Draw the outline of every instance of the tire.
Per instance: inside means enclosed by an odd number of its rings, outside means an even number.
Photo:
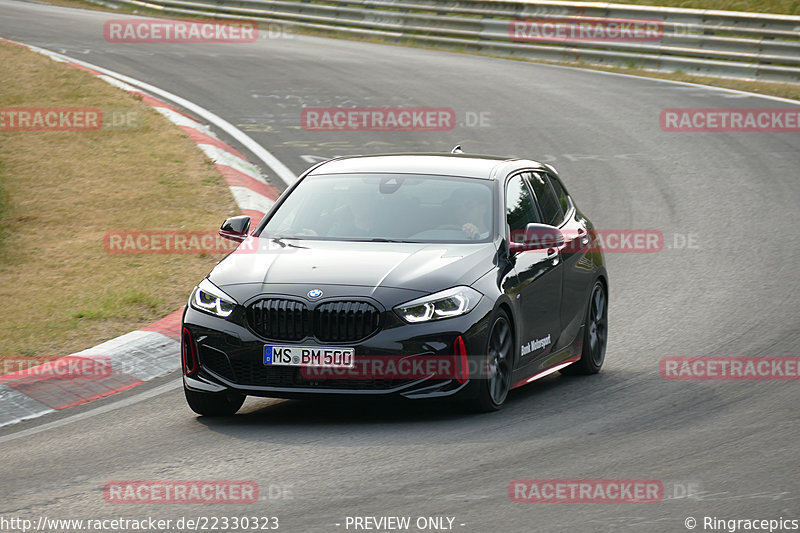
[[[597,280],[594,285],[587,307],[581,358],[576,362],[560,371],[567,375],[589,375],[599,373],[605,358],[608,329],[608,299],[605,287],[601,281]]]
[[[488,373],[488,377],[479,377],[474,382],[474,396],[469,406],[471,411],[478,412],[491,412],[501,409],[506,399],[510,389],[516,344],[512,326],[507,314],[501,310],[496,314],[491,323],[485,352],[486,356],[485,362]]]
[[[194,391],[189,389],[184,386],[185,397],[190,408],[196,413],[200,415],[212,417],[219,416],[229,416],[235,414],[243,404],[246,397],[245,395],[229,392],[210,393]]]

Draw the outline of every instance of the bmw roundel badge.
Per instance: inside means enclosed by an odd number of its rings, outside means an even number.
[[[323,294],[323,291],[319,289],[311,289],[307,294],[307,296],[311,299],[316,299],[320,298]]]

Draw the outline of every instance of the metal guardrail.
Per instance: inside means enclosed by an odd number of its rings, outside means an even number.
[[[118,3],[167,13],[282,24],[289,27],[375,38],[392,42],[411,43],[440,48],[543,60],[631,66],[655,70],[754,80],[800,83],[800,16],[672,8],[587,2],[516,0],[154,0],[112,0]],[[662,30],[657,41],[621,41],[521,42],[512,38],[511,25],[514,21],[556,22],[565,19],[578,23],[601,23],[614,19],[652,21]]]

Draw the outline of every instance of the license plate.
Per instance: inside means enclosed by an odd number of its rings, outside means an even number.
[[[280,346],[264,345],[263,361],[265,365],[280,366],[314,367],[331,368],[354,368],[354,348],[307,346]]]

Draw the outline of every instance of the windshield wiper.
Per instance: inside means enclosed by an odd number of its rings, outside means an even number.
[[[279,245],[283,248],[287,247],[298,248],[305,248],[307,247],[297,245],[290,243],[283,242],[283,239],[293,239],[302,240],[295,237],[274,237],[270,240],[274,243]]]

